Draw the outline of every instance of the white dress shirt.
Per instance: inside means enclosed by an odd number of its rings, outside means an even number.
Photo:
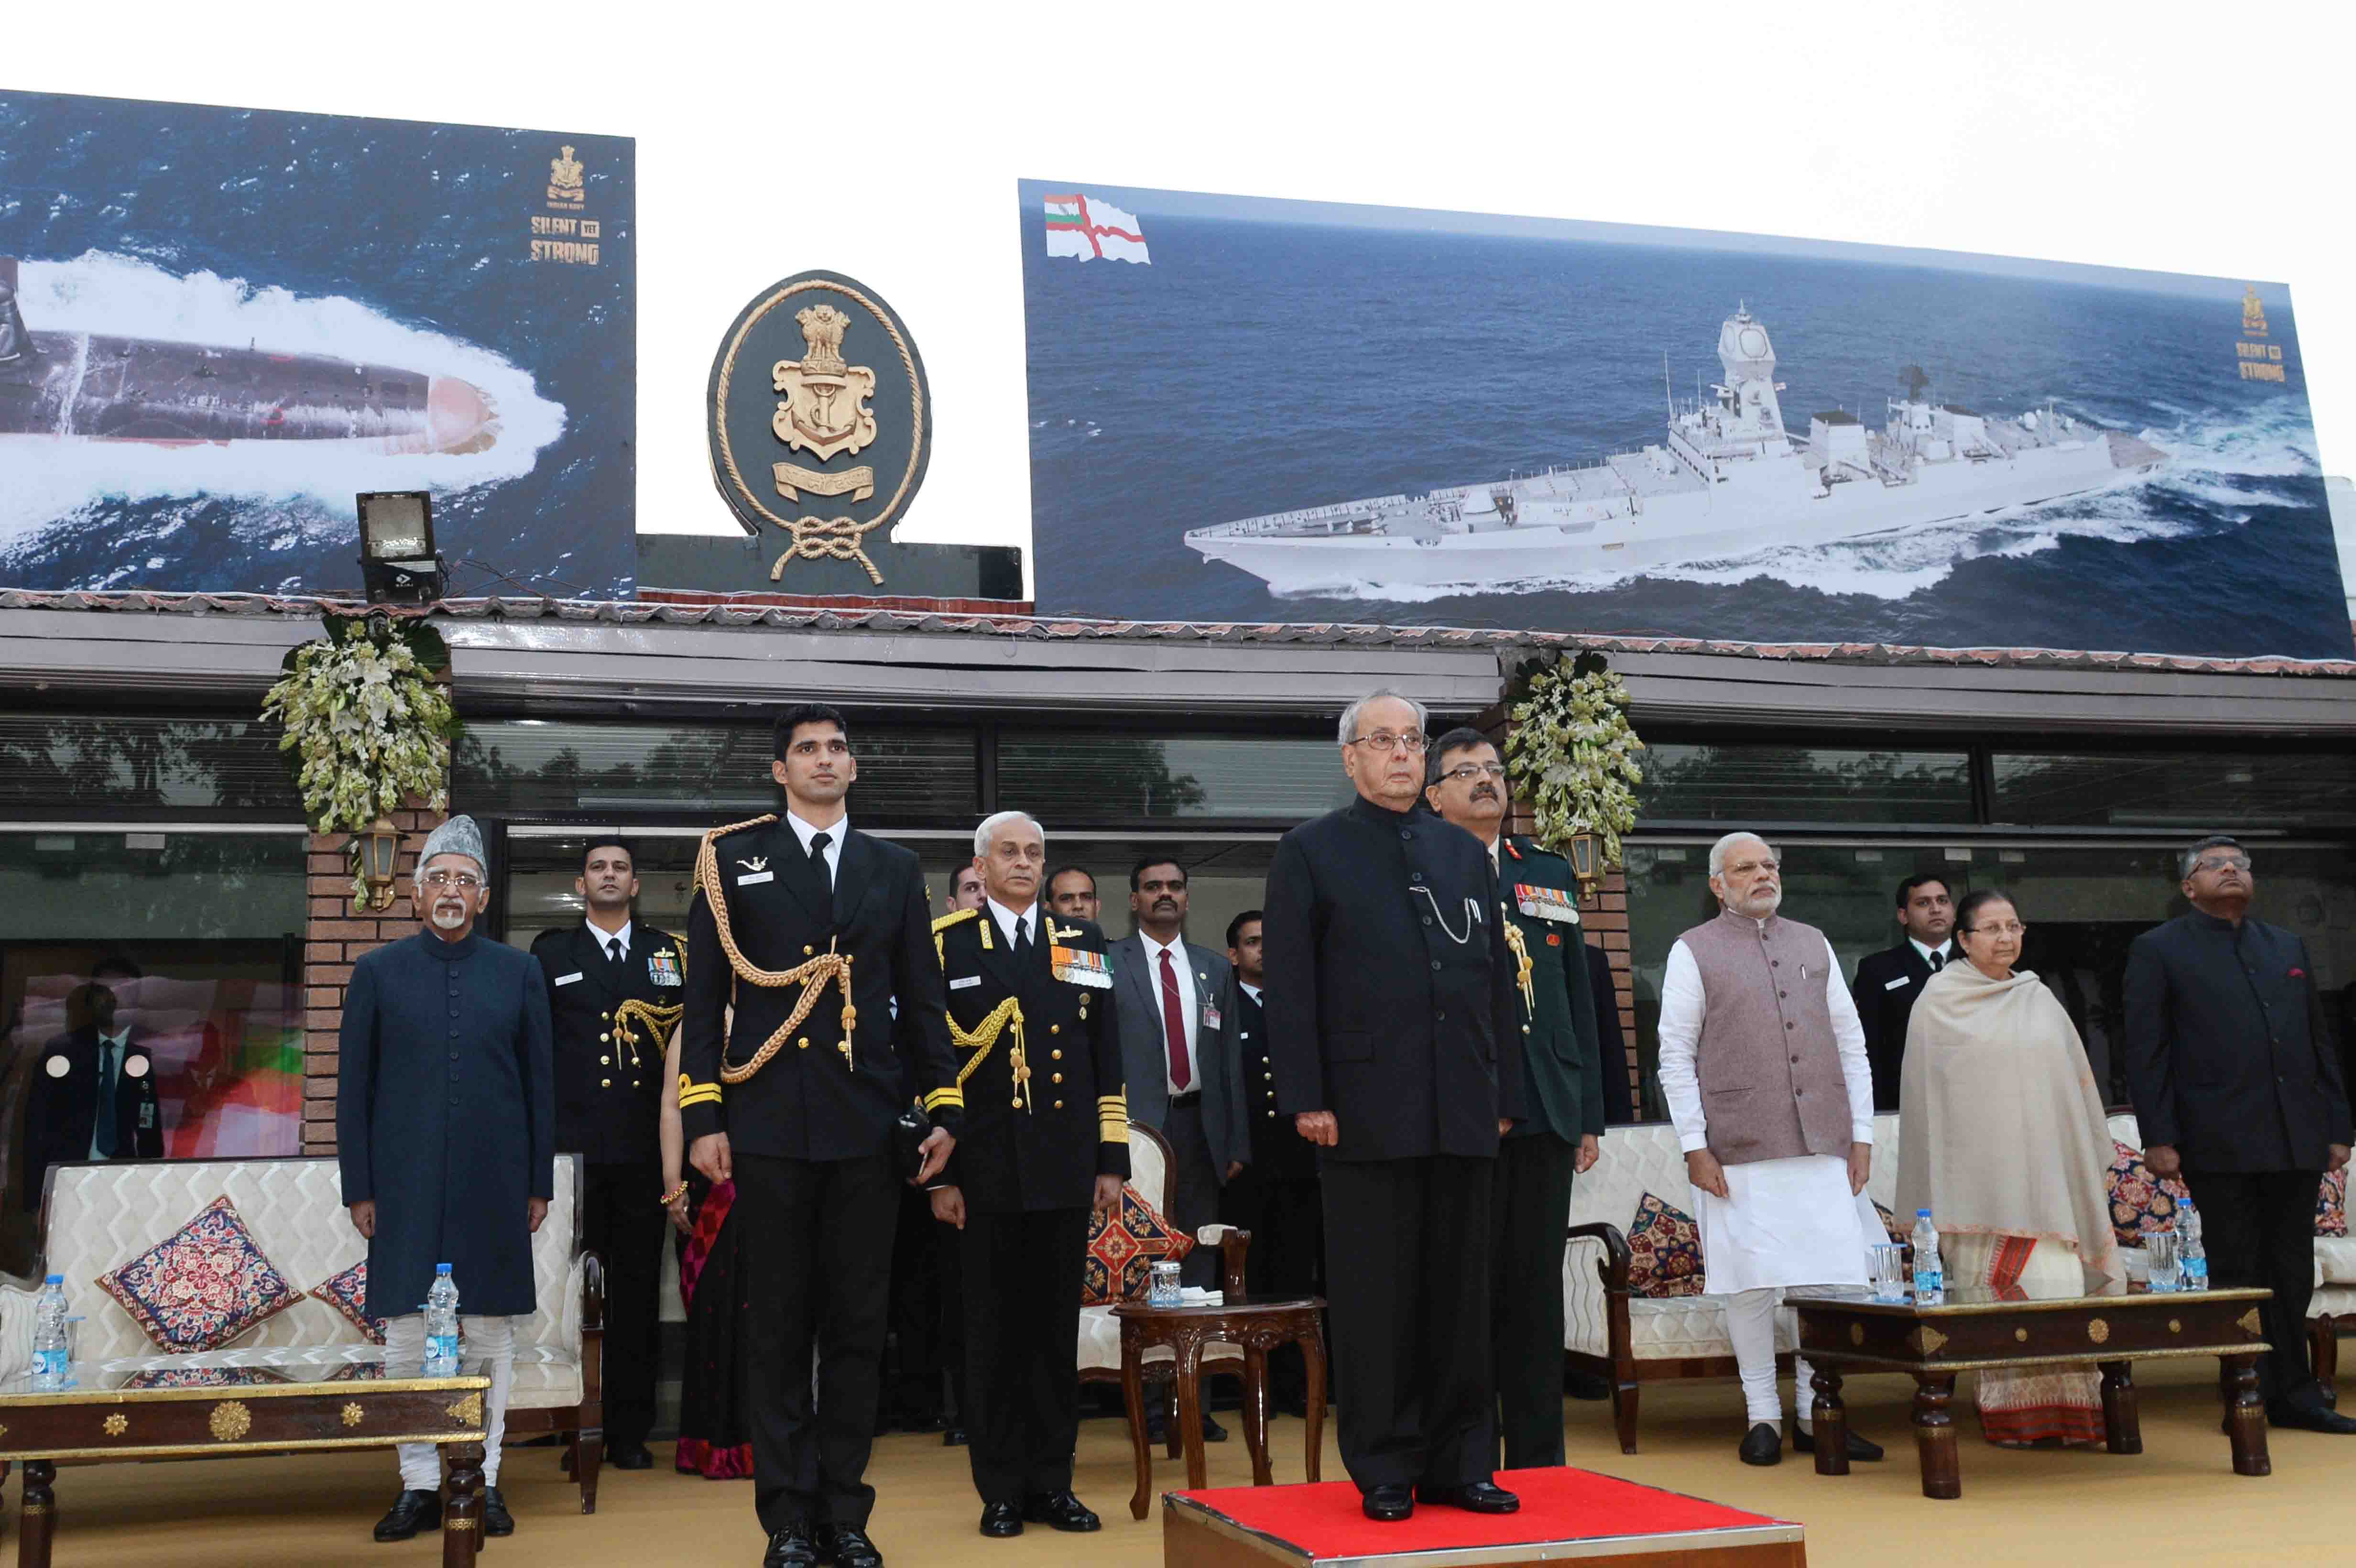
[[[1238,986],[1252,1000],[1255,1004],[1261,1004],[1263,996],[1263,988],[1238,980]]]
[[[1663,981],[1657,1034],[1659,1044],[1658,1080],[1683,1151],[1707,1148],[1706,1123],[1697,1071],[1697,1056],[1706,1005],[1698,965],[1682,940],[1671,948]],[[1839,967],[1827,943],[1824,976],[1826,1002],[1852,1113],[1852,1141],[1870,1144],[1873,1135],[1872,1084],[1861,1023],[1847,987],[1839,982]]]
[[[1953,962],[1955,955],[1952,939],[1944,943],[1936,949],[1927,946],[1909,935],[1908,941],[1926,965],[1932,965],[1934,972],[1944,965]],[[1932,959],[1934,953],[1940,955],[1939,963],[1933,965]]]
[[[830,835],[830,841],[822,851],[830,891],[834,885],[844,838],[849,829],[847,814],[840,816],[830,824],[812,824],[788,809],[785,817],[795,834],[803,854],[807,857],[813,837],[821,831]]]
[[[1165,1071],[1165,1089],[1172,1094],[1198,1092],[1202,1088],[1203,1068],[1198,1045],[1196,975],[1191,968],[1182,935],[1165,946],[1140,929],[1138,933],[1146,961],[1146,988],[1154,1000]],[[1183,1091],[1174,1082],[1167,1044],[1167,1021],[1162,1013],[1163,1001],[1161,985],[1161,955],[1167,951],[1174,973],[1182,1013],[1181,1027],[1186,1043],[1192,1077]]]
[[[620,957],[626,961],[630,955],[633,922],[626,921],[614,932],[607,932],[589,923],[584,922],[589,933],[602,954],[611,958],[613,944],[618,941],[621,946]]]
[[[1030,918],[1029,936],[1034,946],[1041,939],[1041,932],[1036,917],[1036,905],[1027,911],[1012,910],[992,898],[988,898],[986,903],[1011,951],[1015,944],[1017,922]]]

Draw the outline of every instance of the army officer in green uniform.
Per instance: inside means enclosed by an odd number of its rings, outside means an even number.
[[[1501,831],[1511,800],[1497,749],[1478,731],[1460,727],[1432,743],[1427,765],[1427,800],[1441,816],[1482,840],[1497,872],[1497,894],[1518,969],[1527,1117],[1507,1135],[1495,1165],[1492,1208],[1493,1344],[1505,1470],[1565,1463],[1561,1407],[1564,1331],[1561,1274],[1564,1235],[1574,1174],[1593,1166],[1604,1124],[1602,1061],[1596,1032],[1596,1008],[1570,866],[1563,858]]]

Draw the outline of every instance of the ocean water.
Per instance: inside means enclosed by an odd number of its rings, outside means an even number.
[[[1368,622],[1650,635],[2036,646],[2230,656],[2348,656],[2352,646],[2290,310],[2269,305],[2270,341],[2285,347],[2286,385],[2240,381],[2238,302],[1905,265],[1576,241],[1143,216],[1151,266],[1046,259],[1040,215],[1025,210],[1023,229],[1036,590],[1042,612],[1214,621]],[[1907,365],[1922,367],[1939,400],[2008,417],[2045,405],[2161,446],[2173,462],[2144,484],[1861,542],[1789,547],[1629,576],[1604,573],[1475,593],[1362,585],[1353,594],[1275,595],[1258,579],[1185,548],[1187,528],[1286,509],[1491,479],[1658,443],[1665,416],[1663,355],[1678,400],[1723,375],[1714,352],[1721,322],[1744,304],[1772,333],[1787,427],[1838,406],[1879,427]]]
[[[451,562],[453,591],[625,596],[635,579],[635,214],[627,141],[549,133],[0,92],[0,253],[21,258],[20,300],[30,325],[348,358],[466,379],[489,394],[500,423],[498,443],[482,453],[359,456],[291,443],[184,448],[75,443],[0,444],[0,582],[36,588],[304,592],[359,586],[355,494],[374,489],[432,489],[439,550]],[[604,223],[598,266],[531,261],[530,217],[544,213],[549,162],[568,143],[585,169],[586,215]]]

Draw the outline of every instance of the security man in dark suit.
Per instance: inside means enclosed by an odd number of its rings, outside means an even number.
[[[1933,873],[1911,876],[1898,885],[1895,913],[1904,938],[1891,948],[1866,955],[1859,961],[1852,985],[1853,998],[1864,1030],[1877,1111],[1898,1110],[1901,1077],[1908,1026],[1914,1003],[1930,976],[1956,956],[1953,942],[1954,902],[1945,880]]]
[[[1519,1499],[1494,1484],[1494,1398],[1490,1351],[1491,1189],[1502,1136],[1524,1113],[1515,975],[1484,849],[1472,837],[1420,809],[1425,747],[1421,705],[1384,690],[1355,702],[1342,716],[1340,756],[1359,799],[1285,835],[1269,874],[1264,929],[1269,987],[1266,1015],[1282,1111],[1320,1147],[1329,1253],[1351,1262],[1329,1276],[1341,1455],[1372,1520],[1409,1518],[1418,1499],[1492,1513],[1517,1509]]]
[[[934,932],[969,1109],[956,1154],[931,1190],[935,1216],[960,1232],[969,1449],[985,1538],[1015,1537],[1032,1520],[1066,1531],[1096,1531],[1100,1520],[1071,1491],[1078,1413],[1077,1334],[1090,1211],[1116,1205],[1130,1168],[1121,1053],[1102,931],[1090,921],[1061,918],[1039,901],[1045,866],[1043,829],[1026,814],[1006,810],[986,819],[975,832],[976,864],[983,872],[986,904],[937,921]]]
[[[1577,883],[1568,861],[1526,838],[1501,832],[1511,804],[1505,766],[1494,744],[1477,730],[1460,727],[1430,746],[1426,795],[1434,811],[1484,843],[1498,879],[1497,905],[1517,967],[1525,1094],[1531,1114],[1507,1135],[1495,1165],[1493,1195],[1493,1342],[1504,1469],[1563,1465],[1563,1253],[1574,1175],[1592,1168],[1604,1125],[1602,1062],[1596,1033],[1596,1008],[1578,910]]]
[[[2136,937],[2130,947],[2125,979],[2126,1066],[2147,1168],[2157,1177],[2181,1175],[2200,1212],[2213,1286],[2270,1288],[2273,1297],[2260,1307],[2268,1351],[2260,1363],[2260,1379],[2270,1424],[2331,1433],[2356,1433],[2356,1421],[2328,1407],[2307,1359],[2306,1319],[2313,1285],[2315,1213],[2322,1175],[2344,1168],[2350,1159],[2351,1107],[2319,999],[2311,960],[2299,936],[2247,916],[2255,884],[2247,853],[2231,837],[2212,836],[2183,855],[2181,889],[2191,911]]]
[[[1316,1148],[1278,1108],[1278,1089],[1265,1020],[1263,913],[1255,908],[1232,918],[1226,936],[1232,977],[1222,1007],[1234,1020],[1234,1064],[1229,1075],[1244,1108],[1248,1136],[1244,1163],[1221,1190],[1221,1221],[1251,1235],[1247,1259],[1247,1286],[1252,1294],[1277,1296],[1320,1296],[1325,1289],[1323,1201]],[[1269,1353],[1270,1401],[1279,1411],[1298,1415],[1306,1413],[1306,1365],[1299,1346],[1288,1341]]]
[[[116,990],[127,990],[142,977],[138,966],[123,955],[101,957],[75,1000],[87,1019],[43,1045],[27,1095],[27,1180],[22,1193],[25,1207],[37,1213],[42,1201],[46,1174],[50,1165],[98,1160],[161,1158],[165,1148],[154,1061],[143,1033],[134,1027]]]
[[[1606,1125],[1630,1125],[1637,1120],[1631,1058],[1621,1022],[1618,992],[1609,955],[1600,945],[1589,944],[1584,956],[1596,1005],[1597,1037],[1604,1067],[1604,1102]]]
[[[583,925],[542,931],[530,946],[547,984],[552,1027],[557,1151],[582,1154],[582,1246],[599,1254],[605,1267],[605,1414],[610,1461],[620,1469],[645,1469],[653,1464],[645,1442],[655,1417],[662,1246],[666,1230],[659,1134],[663,1057],[684,996],[685,944],[669,933],[634,923],[631,906],[639,891],[631,848],[618,838],[602,837],[588,845],[575,887],[586,908]]]
[[[929,1179],[948,1157],[961,1109],[920,866],[914,853],[850,827],[843,799],[858,771],[841,714],[820,704],[790,706],[776,722],[773,775],[785,790],[787,811],[706,833],[695,869],[679,1102],[691,1162],[711,1181],[735,1181],[748,1296],[754,1305],[745,1364],[759,1517],[769,1536],[764,1568],[832,1562],[841,1568],[880,1568],[883,1559],[865,1531],[874,1492],[863,1480],[877,1411],[894,1220],[902,1179]],[[894,1168],[892,1132],[912,1086],[935,1123],[916,1173]],[[811,1357],[818,1348],[818,1400],[812,1411]],[[903,1080],[902,1051],[917,1057],[914,1073]]]

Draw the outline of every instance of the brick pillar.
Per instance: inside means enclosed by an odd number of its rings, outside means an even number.
[[[308,911],[305,933],[305,1083],[301,1152],[308,1156],[335,1153],[339,1034],[343,1005],[354,962],[369,950],[416,933],[418,925],[410,898],[411,880],[426,836],[444,820],[446,813],[405,808],[391,815],[403,837],[396,865],[396,899],[382,912],[357,911],[350,897],[351,875],[347,852],[349,834],[312,835],[308,846]]]

